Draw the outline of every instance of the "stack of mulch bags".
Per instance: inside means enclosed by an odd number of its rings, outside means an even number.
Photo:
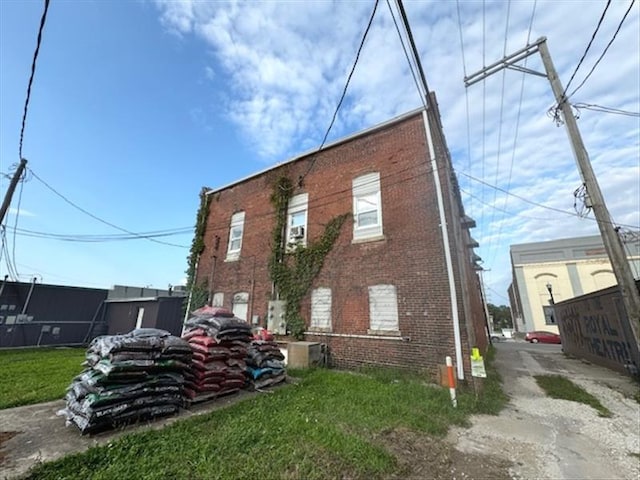
[[[247,373],[250,382],[255,389],[259,389],[282,382],[286,379],[286,372],[284,364],[284,356],[280,350],[276,342],[272,341],[258,340],[253,340],[249,348],[247,359]]]
[[[186,375],[185,394],[193,401],[198,401],[220,395],[233,393],[244,387],[246,382],[245,374],[247,350],[252,338],[251,327],[244,321],[235,317],[232,313],[225,309],[216,307],[204,307],[192,313],[194,314],[186,323],[186,329],[183,335],[183,339],[188,341],[193,353],[190,371]]]
[[[191,362],[192,352],[188,343],[164,330],[142,328],[124,335],[102,336],[93,340],[86,353],[85,370],[73,380],[66,393],[66,408],[58,413],[67,417],[67,423],[76,425],[82,433],[93,433],[133,422],[176,413],[186,402],[183,389],[185,370]]]

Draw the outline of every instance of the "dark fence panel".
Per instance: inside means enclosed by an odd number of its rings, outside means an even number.
[[[637,374],[640,357],[637,346],[627,319],[618,287],[612,287],[558,303],[554,306],[555,314],[562,339],[563,349],[566,353],[576,356],[623,373],[632,374]]]
[[[108,290],[98,289],[18,282],[2,282],[0,298],[0,347],[15,347],[45,345],[67,345],[83,343],[93,321],[98,319],[99,308],[107,296]]]

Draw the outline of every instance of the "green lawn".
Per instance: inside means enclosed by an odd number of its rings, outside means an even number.
[[[470,390],[459,389],[457,410],[451,406],[448,390],[428,383],[428,379],[403,371],[373,368],[356,373],[322,369],[291,372],[300,382],[240,402],[227,408],[177,422],[161,430],[127,434],[106,446],[93,448],[84,453],[69,456],[57,461],[38,465],[30,471],[28,478],[38,479],[185,478],[294,478],[298,479],[403,477],[410,473],[385,446],[384,441],[393,432],[410,431],[437,437],[444,435],[451,425],[464,425],[471,413],[498,413],[507,401],[488,355],[488,377],[479,398]],[[72,378],[81,371],[84,349],[23,349],[0,352],[0,408],[40,402],[62,397]]]
[[[81,364],[85,355],[85,349],[79,348],[30,348],[22,349],[0,350],[0,409],[38,403],[63,398],[66,388],[74,377],[82,370]]]
[[[552,398],[563,399],[586,404],[592,406],[598,413],[602,417],[611,417],[612,413],[595,397],[579,386],[567,378],[559,375],[539,375],[534,377],[539,386]]]
[[[458,409],[451,407],[448,390],[425,383],[425,379],[409,374],[371,368],[362,373],[318,369],[294,373],[299,379],[299,383],[282,387],[226,408],[178,422],[161,430],[126,435],[104,447],[94,447],[86,452],[34,467],[28,479],[87,479],[135,478],[144,479],[282,478],[309,479],[344,478],[383,478],[393,475],[403,476],[403,472],[396,459],[384,446],[385,433],[397,429],[423,433],[437,437],[445,434],[450,425],[464,425],[470,413],[496,411],[504,405],[505,398],[499,389],[496,377],[487,380],[484,397],[477,399],[472,392],[460,392]]]

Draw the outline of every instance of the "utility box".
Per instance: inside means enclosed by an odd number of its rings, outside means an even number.
[[[287,361],[287,368],[307,368],[320,364],[322,356],[321,348],[321,344],[317,342],[309,342],[302,341],[298,342],[292,342],[288,344]]]
[[[267,325],[267,329],[274,334],[282,335],[286,335],[286,323],[285,319],[286,307],[286,301],[280,300],[273,300],[268,303]]]

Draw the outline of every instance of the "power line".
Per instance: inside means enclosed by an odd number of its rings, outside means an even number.
[[[24,132],[25,128],[28,109],[33,81],[35,75],[36,65],[42,38],[42,33],[45,25],[49,4],[49,0],[44,0],[44,10],[42,15],[38,33],[36,46],[33,58],[30,77],[28,83],[27,92],[22,120],[19,143],[19,158],[23,159],[22,153]]]
[[[465,106],[466,120],[467,142],[467,170],[471,171],[472,162],[471,145],[470,109],[468,88],[465,88]],[[456,4],[458,25],[463,71],[464,78],[467,78],[466,63],[461,19],[460,10],[460,4],[459,0],[456,0]],[[468,182],[469,189],[473,188],[469,179]]]
[[[569,98],[573,96],[585,83],[592,74],[597,66],[603,58],[612,44],[616,38],[623,24],[631,10],[636,0],[632,0],[628,8],[618,26],[613,36],[605,48],[602,53],[589,72],[580,84],[569,96]],[[568,88],[569,87],[565,88],[565,94]]]
[[[504,103],[505,95],[506,73],[506,69],[503,69],[502,74],[500,110],[499,115],[499,121],[496,159],[495,178],[494,183],[498,183],[499,172],[502,149],[502,135],[503,125]],[[506,56],[508,32],[510,13],[510,0],[507,5],[507,14],[504,37],[503,56]],[[487,250],[490,252],[493,246],[493,237],[490,237],[489,243]],[[495,211],[492,210],[489,225],[493,224],[495,216]],[[494,190],[493,202],[495,203],[497,199],[497,190]]]
[[[521,78],[521,84],[518,108],[516,119],[514,137],[510,162],[506,191],[510,190],[515,159],[516,149],[519,133],[519,129],[523,100],[525,82],[527,75],[524,71]],[[533,6],[527,36],[527,45],[529,45],[537,4],[537,0],[535,0]],[[501,234],[504,221],[504,216],[503,216],[498,226],[498,233],[496,237],[499,241]],[[506,210],[508,202],[509,196],[505,194],[503,208]],[[497,254],[497,250],[494,250],[494,254],[490,262],[492,265]],[[527,65],[528,57],[525,57],[523,65],[526,69]]]
[[[186,246],[163,241],[152,238],[147,238],[139,234],[118,226],[95,215],[74,203],[46,182],[29,168],[29,170],[33,176],[35,178],[51,191],[62,199],[67,203],[83,213],[98,221],[115,229],[136,237],[143,238],[153,242],[174,247],[183,248],[190,248]]]
[[[513,193],[494,185],[492,185],[484,181],[461,171],[458,171],[458,173],[477,182],[481,183],[491,188],[496,189],[506,194],[516,198],[526,203],[549,210],[559,212],[567,215],[574,216],[578,216],[575,213],[546,205],[535,202]],[[619,226],[623,226],[634,229],[640,229],[640,227],[632,225],[625,224],[621,224],[610,222],[613,225]],[[589,217],[583,217],[586,219],[594,221],[600,223],[597,219]]]
[[[135,235],[119,234],[107,235],[85,234],[63,234],[30,230],[18,228],[12,229],[13,233],[23,236],[73,242],[88,243],[100,243],[114,241],[120,241],[135,240],[165,237],[188,234],[193,232],[193,226],[187,229],[183,229],[172,231],[141,232]]]
[[[601,106],[596,104],[576,103],[571,105],[578,110],[585,109],[605,113],[615,114],[634,117],[640,117],[640,112],[636,112],[623,110],[611,107]]]
[[[19,274],[17,270],[17,266],[15,254],[16,244],[16,235],[15,231],[17,228],[20,212],[22,196],[26,177],[26,171],[23,171],[22,175],[23,175],[20,188],[18,199],[17,208],[15,216],[14,225],[14,229],[12,247],[12,261],[14,266],[16,270],[16,273],[19,277]]]
[[[399,26],[397,22],[394,14],[389,0],[386,0],[386,2],[393,20],[405,57],[408,63],[409,67],[411,73],[417,90],[419,94],[420,99],[425,109],[427,108],[416,74],[408,52],[405,45]]]
[[[596,28],[592,35],[590,40],[570,79],[565,88],[561,97],[564,98],[567,91],[584,60],[600,28],[605,17],[607,11],[611,3],[611,0],[608,0],[606,5],[597,24]]]
[[[339,101],[333,114],[332,119],[326,131],[322,141],[316,152],[316,155],[314,155],[308,169],[299,179],[299,183],[301,184],[305,177],[309,174],[315,163],[317,154],[321,151],[324,146],[337,117],[339,111],[346,95],[347,90],[356,67],[362,50],[376,13],[379,2],[379,0],[375,0],[374,6],[356,54],[356,56],[345,84]]]

